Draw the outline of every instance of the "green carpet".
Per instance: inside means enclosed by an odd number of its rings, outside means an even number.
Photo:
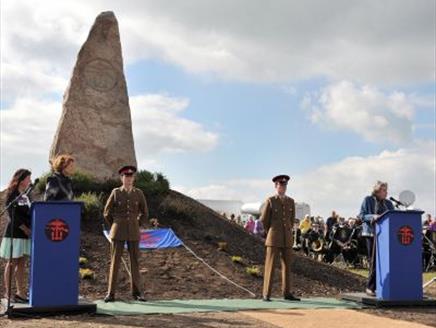
[[[144,303],[135,301],[127,302],[121,302],[105,303],[102,301],[97,301],[97,313],[111,315],[131,315],[154,314],[170,314],[196,312],[212,312],[229,311],[271,309],[303,309],[326,308],[360,308],[362,307],[354,303],[332,298],[310,298],[304,299],[300,302],[292,302],[279,299],[273,299],[272,302],[264,302],[259,299],[219,299],[197,300],[169,300],[149,301]]]

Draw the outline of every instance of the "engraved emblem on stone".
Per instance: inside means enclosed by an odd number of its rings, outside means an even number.
[[[107,92],[111,90],[116,86],[117,82],[117,72],[109,62],[103,59],[95,59],[87,64],[84,70],[84,78],[87,85],[93,89],[100,92]]]

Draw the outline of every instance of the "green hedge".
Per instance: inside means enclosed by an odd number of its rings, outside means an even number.
[[[170,187],[169,182],[165,176],[160,173],[152,173],[146,170],[142,170],[137,173],[135,184],[135,186],[143,191],[147,195],[157,195],[167,193]]]
[[[122,182],[118,179],[112,179],[104,181],[98,181],[90,175],[80,171],[76,171],[76,173],[72,176],[73,188],[75,195],[78,196],[85,193],[109,194],[113,188],[119,187]],[[163,174],[159,173],[152,173],[146,170],[142,170],[137,173],[135,186],[143,191],[147,197],[166,193],[170,187],[169,182]],[[40,177],[40,180],[36,187],[37,190],[42,193],[45,191],[47,181],[47,177],[52,173],[47,173]]]
[[[104,206],[103,201],[103,195],[92,192],[86,192],[88,193],[83,193],[79,196],[74,199],[75,201],[79,201],[84,203],[82,210],[82,219],[87,220],[95,220],[99,219],[102,215],[103,210]]]

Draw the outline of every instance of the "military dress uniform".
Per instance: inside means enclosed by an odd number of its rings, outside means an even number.
[[[140,253],[139,249],[140,233],[140,225],[144,225],[148,217],[148,209],[146,200],[142,191],[134,187],[130,192],[123,187],[113,189],[104,208],[104,218],[111,228],[109,236],[111,240],[111,263],[109,277],[108,296],[114,298],[120,262],[125,243],[127,243],[130,260],[131,278],[131,292],[134,297],[139,297],[141,294],[141,282],[139,270],[139,259]]]
[[[265,245],[266,250],[264,276],[263,297],[264,300],[269,300],[271,295],[273,273],[275,258],[280,255],[281,262],[282,284],[282,292],[285,299],[300,300],[293,297],[291,293],[291,268],[292,246],[293,242],[292,237],[292,230],[295,218],[295,203],[293,199],[285,195],[281,196],[275,195],[267,198],[260,217],[263,224],[266,235]],[[290,177],[284,176],[287,182]],[[282,176],[278,176],[273,179],[274,183],[277,178]]]

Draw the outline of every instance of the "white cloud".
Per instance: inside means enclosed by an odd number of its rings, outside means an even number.
[[[0,186],[3,188],[15,170],[22,167],[31,169],[33,173],[37,176],[43,172],[47,172],[49,167],[48,160],[48,153],[56,128],[61,112],[59,103],[54,101],[46,101],[38,99],[24,98],[16,101],[10,107],[0,110],[0,154],[1,158],[0,163]]]
[[[203,152],[211,150],[217,145],[218,139],[218,134],[207,131],[201,124],[181,117],[180,115],[189,105],[189,100],[184,98],[174,98],[160,94],[151,94],[147,95],[130,97],[130,104],[132,111],[133,128],[134,134],[136,151],[138,155],[142,153],[149,154],[154,154],[162,152],[176,152],[199,151]]]
[[[230,200],[242,200],[245,202],[255,202],[263,200],[271,191],[271,180],[259,179],[240,179],[238,180],[229,180],[218,182],[214,182],[208,185],[196,187],[188,188],[181,185],[173,187],[174,189],[184,193],[195,199],[207,199]]]
[[[127,63],[146,58],[155,58],[176,64],[193,73],[212,74],[221,78],[251,81],[283,82],[303,80],[321,76],[336,80],[344,79],[375,84],[382,83],[407,84],[432,81],[434,40],[433,29],[433,1],[396,0],[380,1],[281,1],[268,2],[247,0],[235,1],[225,1],[185,0],[181,2],[167,1],[87,1],[73,0],[57,1],[43,0],[36,2],[15,0],[2,2],[1,20],[2,66],[9,67],[2,72],[3,88],[3,97],[26,96],[60,91],[62,82],[68,79],[77,53],[98,13],[109,9],[114,11],[119,21],[124,54]]]
[[[218,1],[190,0],[177,3],[166,1],[152,1],[130,2],[113,8],[133,24],[124,27],[126,36],[132,30],[147,31],[136,35],[134,42],[145,46],[136,48],[135,56],[158,55],[193,72],[212,72],[222,77],[254,81],[272,81],[295,80],[324,76],[335,79],[348,79],[369,82],[390,82],[431,81],[433,64],[433,4],[429,2],[403,1],[368,1],[360,2],[338,1],[304,1],[278,1],[270,2],[246,0],[240,1]]]
[[[39,98],[48,94],[61,93],[65,90],[69,76],[72,71],[76,55],[89,30],[92,19],[82,14],[90,12],[90,8],[79,3],[74,5],[62,2],[44,1],[38,3],[23,1],[3,1],[1,11],[1,67],[2,99],[13,102],[16,97]]]
[[[139,164],[148,169],[159,169],[159,155],[163,152],[182,152],[209,151],[217,145],[218,137],[216,133],[210,132],[201,124],[182,117],[182,113],[188,107],[189,101],[185,99],[174,98],[159,94],[149,94],[130,98],[136,153]],[[23,98],[15,102],[8,108],[0,110],[1,128],[1,166],[0,185],[3,187],[16,168],[23,166],[30,168],[37,175],[48,170],[48,154],[55,132],[61,112],[61,106],[59,102],[28,98]]]
[[[380,143],[389,143],[400,144],[411,140],[414,110],[414,102],[406,94],[399,92],[394,92],[386,94],[372,86],[366,85],[359,87],[348,81],[343,81],[326,86],[319,92],[306,95],[301,104],[302,108],[308,111],[312,122],[324,127],[342,130],[351,131],[361,136],[368,141]]]
[[[335,208],[342,216],[354,216],[358,213],[362,199],[369,193],[374,183],[378,180],[388,181],[391,195],[397,196],[400,191],[407,189],[414,191],[417,197],[416,206],[434,214],[436,210],[435,199],[435,181],[436,177],[435,142],[417,142],[413,147],[399,149],[395,151],[384,151],[376,155],[365,157],[349,157],[342,160],[299,175],[293,176],[289,186],[289,194],[297,200],[309,203],[313,214],[327,215]],[[262,201],[269,195],[273,193],[273,184],[269,179],[235,180],[217,182],[196,188],[175,187],[195,198],[212,199],[235,199],[247,202]]]

